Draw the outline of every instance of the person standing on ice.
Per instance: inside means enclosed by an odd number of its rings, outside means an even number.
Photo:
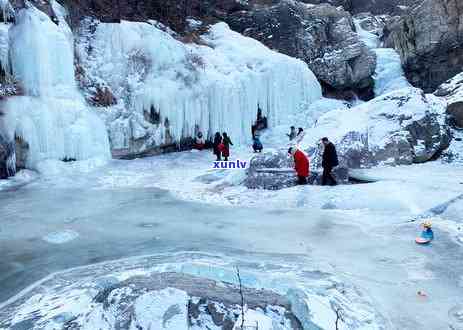
[[[296,130],[294,126],[291,126],[290,128],[290,132],[289,134],[285,134],[288,136],[290,141],[291,141],[295,138],[296,138],[297,135]]]
[[[307,179],[309,176],[309,159],[305,154],[305,153],[300,150],[296,147],[290,147],[288,151],[288,155],[289,154],[293,157],[295,165],[295,169],[298,177],[298,184],[301,185],[307,184]]]
[[[255,153],[260,152],[262,152],[263,148],[263,146],[260,140],[259,134],[257,132],[253,137],[253,144],[252,146]]]
[[[202,132],[198,132],[195,141],[194,148],[198,150],[203,150],[205,147],[205,140],[203,136]]]
[[[322,179],[322,185],[329,185],[334,186],[338,184],[332,174],[333,168],[339,165],[339,163],[336,149],[333,143],[331,143],[327,137],[323,137],[321,141],[324,148],[322,159],[323,174]]]
[[[298,132],[295,139],[296,139],[296,144],[297,144],[301,143],[305,135],[305,133],[303,129],[304,128],[299,127],[298,130]]]
[[[228,161],[228,159],[230,155],[230,146],[234,144],[232,143],[231,139],[228,136],[226,132],[224,132],[223,134],[223,138],[222,142],[223,144],[223,149],[222,153],[225,161]]]
[[[219,132],[216,132],[215,135],[213,143],[213,152],[216,156],[217,157],[216,159],[217,161],[221,161],[221,157],[222,153],[221,149],[222,141],[222,137]]]

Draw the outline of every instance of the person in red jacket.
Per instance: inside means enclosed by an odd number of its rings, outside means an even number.
[[[309,158],[306,156],[304,152],[295,147],[291,147],[288,151],[288,154],[292,155],[294,159],[295,167],[296,172],[298,177],[298,184],[303,185],[303,184],[307,184],[307,179],[309,176]]]

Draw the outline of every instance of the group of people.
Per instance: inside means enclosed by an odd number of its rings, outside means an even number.
[[[298,184],[307,184],[310,173],[310,169],[309,159],[307,155],[296,146],[302,141],[305,134],[303,128],[298,128],[298,132],[294,126],[291,126],[290,131],[287,135],[292,145],[288,150],[288,154],[293,157],[295,165],[295,169],[298,179]],[[323,146],[322,163],[323,173],[321,183],[323,185],[337,185],[337,182],[331,171],[339,164],[336,148],[333,143],[326,137],[321,139],[321,145]],[[222,133],[216,132],[212,144],[213,152],[216,157],[216,161],[228,161],[230,154],[230,148],[233,144],[230,138],[226,132]],[[253,144],[252,145],[254,152],[262,152],[263,146],[260,137],[259,130],[253,128],[252,133]],[[202,150],[206,148],[206,140],[201,132],[198,132],[194,144],[194,149]]]
[[[233,143],[225,131],[222,135],[218,132],[216,132],[214,137],[213,146],[213,151],[216,156],[216,161],[221,161],[223,156],[224,160],[224,161],[228,161],[228,159],[230,155],[230,146],[234,144]]]
[[[289,137],[290,142],[295,141],[293,142],[299,143],[303,140],[305,133],[303,129],[304,128],[299,127],[297,132],[296,133],[296,128],[293,126],[291,126],[290,129],[290,133],[286,135]]]
[[[323,172],[321,185],[328,185],[333,186],[338,184],[332,173],[332,171],[339,163],[336,149],[333,143],[329,141],[328,137],[324,137],[321,141],[323,147],[322,164]],[[293,146],[288,149],[288,154],[292,156],[294,160],[295,165],[295,169],[298,177],[298,184],[307,184],[310,172],[309,169],[309,158],[303,151],[299,150],[296,146]]]
[[[233,144],[230,138],[226,132],[222,133],[216,132],[214,138],[212,145],[214,155],[216,155],[216,160],[221,162],[222,156],[226,162],[230,156],[230,146]],[[203,133],[199,131],[196,136],[193,148],[197,150],[203,150],[207,148],[206,142],[207,142],[203,135]]]

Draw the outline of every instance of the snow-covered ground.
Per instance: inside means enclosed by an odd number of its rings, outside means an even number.
[[[1,249],[5,254],[1,262],[3,271],[0,281],[10,284],[0,291],[2,301],[26,286],[50,273],[76,266],[133,256],[167,253],[164,260],[181,271],[186,270],[173,251],[200,251],[214,255],[205,257],[200,275],[220,280],[225,273],[233,274],[233,263],[247,262],[269,266],[269,274],[275,275],[271,265],[281,265],[280,256],[291,263],[295,269],[309,267],[312,272],[284,270],[285,277],[267,282],[264,270],[251,266],[243,271],[254,273],[254,280],[246,284],[266,287],[281,292],[307,282],[311,289],[306,294],[319,294],[309,305],[320,327],[332,322],[334,315],[329,303],[337,300],[325,292],[320,295],[322,285],[309,276],[313,271],[331,274],[337,282],[352,288],[356,294],[344,298],[344,309],[355,301],[361,305],[352,308],[348,321],[356,324],[348,329],[414,329],[419,328],[442,329],[456,320],[449,311],[457,311],[463,295],[463,264],[458,257],[463,251],[462,215],[463,168],[457,165],[435,162],[405,167],[387,167],[354,172],[355,177],[371,180],[376,183],[333,187],[306,186],[277,191],[250,190],[238,185],[245,173],[241,170],[213,170],[211,152],[189,151],[130,161],[114,160],[107,162],[92,161],[71,163],[46,162],[40,176],[19,190],[0,193],[2,222],[0,234]],[[432,218],[437,239],[429,247],[419,247],[414,242],[421,221]],[[233,159],[248,160],[252,155],[248,147],[233,149]],[[145,263],[124,261],[121,272],[126,266],[135,271],[146,269]],[[82,305],[64,304],[68,313],[78,313]],[[47,297],[68,296],[66,286]],[[83,299],[92,292],[82,288],[75,294]],[[63,301],[58,300],[48,307],[63,306]],[[363,314],[368,322],[354,321]],[[197,264],[186,269],[197,273]],[[418,296],[417,291],[425,291],[427,298]],[[27,226],[28,231],[18,231],[18,226]],[[218,260],[226,264],[216,269]],[[46,285],[55,286],[53,278]],[[98,277],[81,281],[97,281]]]

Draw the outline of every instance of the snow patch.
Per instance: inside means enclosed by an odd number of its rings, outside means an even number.
[[[43,237],[43,240],[49,243],[54,244],[62,244],[67,243],[79,237],[78,233],[72,230],[63,230],[65,231],[60,231],[51,233]]]

